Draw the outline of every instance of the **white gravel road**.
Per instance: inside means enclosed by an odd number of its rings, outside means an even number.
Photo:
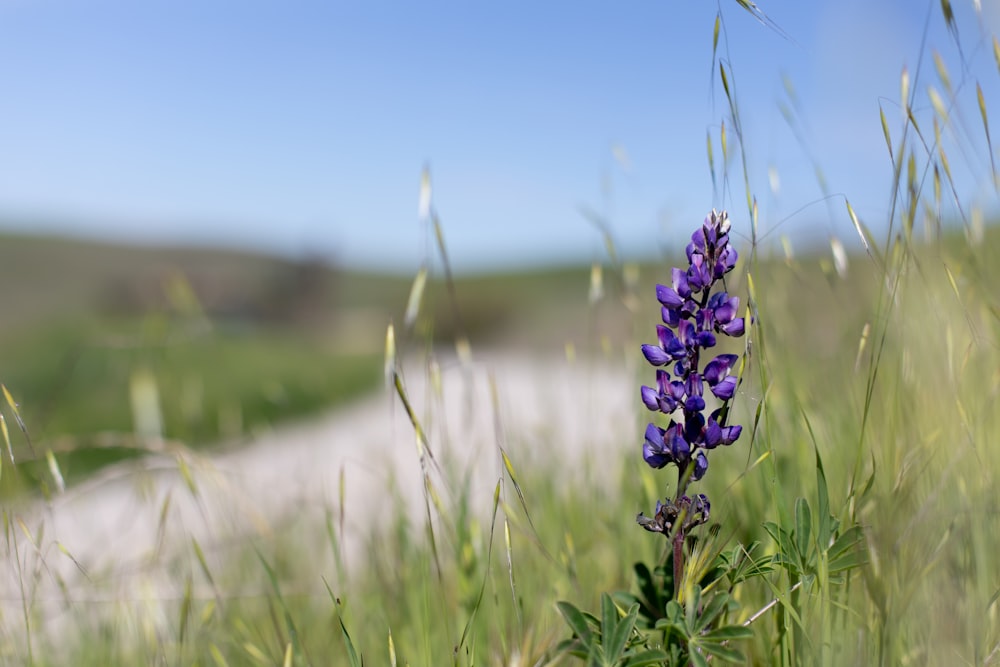
[[[158,603],[181,598],[188,572],[194,571],[195,588],[212,588],[198,572],[192,544],[196,541],[212,567],[225,559],[226,545],[253,543],[267,551],[267,541],[301,519],[344,512],[342,544],[348,569],[358,566],[364,555],[363,544],[382,521],[392,494],[410,500],[415,515],[423,512],[422,480],[413,430],[397,397],[384,391],[308,422],[276,429],[230,451],[186,459],[196,489],[194,493],[170,456],[113,468],[47,503],[8,509],[15,522],[8,532],[6,574],[0,581],[5,632],[15,632],[24,599],[46,619],[69,610],[88,613],[123,603],[140,604],[155,615]],[[624,452],[638,451],[636,423],[639,391],[629,371],[607,362],[570,362],[555,355],[541,358],[510,352],[479,356],[467,367],[448,357],[442,361],[438,394],[423,362],[406,365],[407,390],[436,457],[472,469],[473,495],[488,507],[501,468],[497,448],[498,433],[516,464],[540,453],[562,458],[570,469],[585,459],[598,470],[616,470]],[[216,580],[214,592],[225,596],[241,594]],[[179,569],[176,558],[186,554],[188,567]]]

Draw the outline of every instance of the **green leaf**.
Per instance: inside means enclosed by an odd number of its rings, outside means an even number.
[[[651,649],[630,656],[624,664],[624,667],[645,667],[651,665],[661,665],[669,658],[668,654],[660,649]]]
[[[763,526],[765,530],[777,544],[779,548],[779,553],[775,557],[774,561],[787,569],[792,569],[801,573],[801,564],[797,557],[797,552],[787,531],[772,522],[766,522]]]
[[[561,601],[556,603],[558,610],[576,636],[580,638],[588,648],[592,644],[593,638],[593,634],[583,614],[579,609],[569,602]]]
[[[691,650],[689,654],[689,658],[691,663],[694,667],[709,667],[709,664],[705,656],[695,650]]]
[[[587,648],[579,638],[574,638],[561,641],[557,645],[555,650],[557,654],[568,654],[582,659],[587,657],[588,653]]]
[[[342,618],[338,614],[338,619],[348,654],[349,663],[351,667],[363,667],[363,659],[359,658],[358,654],[344,623]]]
[[[697,621],[695,629],[699,634],[721,615],[726,609],[730,598],[728,594],[724,593],[720,593],[713,596],[705,606]]]
[[[697,633],[698,621],[698,611],[701,606],[701,587],[695,584],[691,589],[691,598],[685,601],[686,621],[686,627],[690,635],[694,635]]]
[[[740,625],[730,625],[714,629],[706,633],[700,637],[700,641],[711,643],[719,643],[727,641],[751,639],[753,636],[753,631],[748,627]]]
[[[735,649],[715,643],[706,643],[698,642],[704,651],[727,662],[736,663],[744,662],[745,658],[742,653]]]
[[[613,600],[608,593],[603,593],[601,599],[601,632],[603,640],[606,641],[609,635],[613,633],[618,624],[618,612]]]
[[[825,549],[830,544],[830,540],[835,529],[835,519],[831,516],[827,483],[821,457],[818,448],[815,448],[817,484],[817,510],[818,514],[817,537],[817,543],[820,549]]]
[[[639,604],[634,604],[629,609],[625,617],[619,620],[615,627],[611,631],[605,630],[604,635],[605,654],[607,659],[617,661],[624,655],[626,646],[635,624],[638,614]],[[604,597],[608,597],[606,593]]]
[[[810,543],[812,526],[811,511],[807,501],[803,498],[798,498],[795,507],[795,541],[796,551],[804,562],[810,551]]]
[[[860,526],[853,526],[838,537],[829,550],[828,557],[830,564],[830,571],[834,572],[854,566],[852,565],[847,565],[848,560],[842,563],[840,562],[846,558],[851,559],[859,559],[856,564],[862,564],[865,560],[864,556],[859,552],[858,547],[864,538],[863,532]],[[838,569],[833,568],[838,565]]]
[[[859,567],[867,563],[867,558],[861,551],[854,551],[829,562],[828,569],[831,574],[841,572]]]

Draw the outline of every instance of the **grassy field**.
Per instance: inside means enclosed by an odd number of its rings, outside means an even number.
[[[823,459],[832,513],[845,525],[856,520],[863,527],[866,566],[841,583],[827,582],[792,602],[788,577],[779,572],[739,587],[739,622],[783,594],[786,603],[755,621],[755,639],[739,645],[753,665],[783,661],[777,638],[797,623],[814,642],[795,650],[827,664],[951,664],[956,659],[983,665],[1000,641],[996,616],[998,529],[993,486],[998,455],[993,436],[1000,425],[991,407],[1000,389],[1000,297],[991,286],[999,284],[1000,233],[989,227],[983,240],[971,245],[960,232],[907,248],[890,271],[865,255],[852,256],[848,276],[841,278],[820,257],[760,260],[751,269],[759,314],[754,333],[755,351],[736,402],[737,422],[747,425],[747,435],[729,450],[713,453],[712,472],[700,489],[713,497],[714,549],[762,541],[761,553],[781,553],[761,528],[764,521],[792,525],[796,498],[817,502],[816,453]],[[495,522],[468,509],[480,499],[461,497],[447,509],[431,506],[437,551],[429,544],[427,527],[407,523],[405,507],[417,500],[387,495],[387,525],[371,529],[369,568],[344,580],[330,566],[337,549],[335,525],[302,526],[252,547],[212,572],[217,582],[255,580],[272,587],[274,593],[220,606],[215,599],[185,599],[170,605],[172,637],[120,625],[93,627],[94,619],[74,616],[71,633],[53,645],[35,642],[32,658],[37,664],[63,664],[68,650],[77,664],[136,664],[166,658],[186,664],[282,664],[350,664],[339,618],[367,664],[405,664],[546,664],[556,658],[553,647],[570,633],[553,606],[558,599],[596,610],[601,591],[636,590],[632,563],[661,561],[663,542],[636,527],[632,517],[667,492],[665,479],[635,456],[599,473],[610,485],[561,480],[556,452],[514,458]],[[228,331],[221,326],[176,345],[72,348],[81,330],[42,326],[37,334],[24,333],[7,383],[22,396],[57,396],[40,408],[21,400],[38,448],[72,432],[74,447],[89,441],[74,424],[132,433],[128,388],[136,368],[147,369],[160,385],[165,431],[190,444],[209,443],[226,432],[205,412],[239,396],[242,421],[234,434],[317,409],[371,385],[371,359],[351,356],[358,379],[341,384],[335,353],[326,366],[314,363],[323,346],[301,349],[302,334],[289,329]],[[635,368],[639,342],[652,341],[658,307],[651,295],[653,282],[667,280],[669,264],[636,266],[642,307],[627,325],[601,330],[601,311],[628,312],[623,304],[586,304],[587,270],[459,280],[456,293],[483,295],[513,312],[529,293],[527,310],[572,309],[577,349]],[[102,324],[130,342],[164,330],[142,319]],[[7,617],[3,652],[10,659],[26,659],[19,621]],[[506,317],[507,341],[530,341],[530,317]],[[200,377],[199,409],[184,407],[185,381]],[[73,476],[102,461],[57,456]],[[536,347],[561,352],[557,333],[542,329]],[[745,272],[729,284],[733,293],[747,293]],[[443,285],[434,283],[427,298],[445,301]],[[177,567],[198,573],[197,561],[180,560]],[[58,351],[75,359],[68,374]],[[494,343],[496,331],[485,328],[484,341]],[[44,618],[32,626],[43,638]],[[516,479],[524,504],[509,484]],[[478,332],[475,316],[464,326]]]
[[[14,437],[13,450],[23,476],[8,473],[0,477],[0,490],[7,494],[48,485],[44,451],[52,450],[67,481],[82,479],[102,465],[139,454],[151,444],[137,432],[134,392],[144,377],[154,382],[160,416],[160,436],[194,448],[242,440],[284,421],[315,415],[372,389],[380,379],[385,325],[401,320],[412,278],[344,270],[306,259],[298,262],[230,251],[186,248],[139,248],[55,238],[9,236],[0,236],[0,280],[9,287],[0,294],[0,378],[19,404],[33,442]],[[433,315],[422,322],[420,336],[447,344],[461,331],[479,345],[561,350],[568,330],[578,330],[581,344],[598,329],[614,329],[586,319],[588,267],[459,278],[457,308],[452,305],[440,280],[432,280],[426,298]]]
[[[396,305],[384,299],[369,302],[379,324],[357,316],[347,278],[328,267],[232,252],[185,249],[132,248],[76,241],[8,236],[0,239],[0,277],[7,286],[0,299],[0,378],[19,403],[33,443],[14,437],[14,454],[24,475],[4,474],[3,492],[37,488],[49,476],[44,463],[30,463],[52,450],[68,481],[84,478],[97,467],[141,452],[157,436],[195,447],[238,441],[277,423],[322,412],[376,386],[380,378],[380,329]],[[135,401],[144,383],[153,389],[153,410],[159,414],[153,434],[138,425]],[[291,294],[305,281],[314,286],[307,296]],[[400,291],[406,282],[389,280]]]
[[[987,665],[1000,663],[1000,523],[997,501],[1000,419],[1000,234],[968,206],[950,216],[941,212],[950,174],[940,130],[969,99],[948,88],[949,106],[901,100],[909,112],[899,128],[884,122],[896,180],[883,235],[873,236],[846,205],[844,233],[860,236],[869,249],[852,254],[845,271],[824,255],[783,256],[752,242],[754,219],[744,146],[719,161],[720,182],[746,183],[747,206],[731,211],[741,230],[739,265],[726,282],[753,320],[746,338],[728,343],[741,362],[731,421],[745,428],[736,444],[712,450],[710,472],[691,489],[712,498],[711,522],[696,530],[675,590],[665,540],[636,526],[635,516],[673,492],[674,478],[643,463],[639,386],[654,381],[638,345],[654,342],[661,312],[654,290],[683,259],[604,269],[605,295],[593,300],[589,268],[461,278],[451,287],[432,279],[413,328],[403,322],[411,279],[331,270],[310,261],[295,263],[230,253],[131,250],[9,237],[0,242],[0,269],[10,272],[0,328],[0,378],[14,393],[33,438],[33,452],[14,430],[15,457],[39,458],[51,450],[73,482],[113,458],[141,450],[157,432],[190,448],[233,439],[324,409],[379,384],[386,324],[393,321],[398,355],[386,361],[397,372],[400,356],[423,361],[432,387],[443,346],[505,346],[614,363],[636,374],[632,452],[613,466],[566,458],[573,442],[538,448],[536,435],[505,441],[502,432],[473,434],[496,444],[497,492],[489,497],[439,494],[443,481],[463,478],[447,459],[412,470],[425,493],[403,498],[392,486],[381,491],[378,518],[365,534],[365,567],[348,573],[339,561],[344,519],[356,509],[326,500],[316,509],[322,521],[296,515],[272,534],[235,545],[223,560],[206,558],[199,545],[163,557],[184,594],[119,610],[67,603],[57,619],[33,603],[33,584],[47,575],[44,563],[21,581],[20,609],[0,617],[0,657],[11,664],[390,665],[579,665],[563,641],[594,645],[584,664]],[[5,506],[6,562],[23,563],[42,537]],[[53,485],[52,470],[38,463],[2,474],[9,493]],[[434,403],[413,419],[418,446],[433,445]],[[648,565],[659,599],[637,614],[627,594],[652,596],[636,577]],[[734,125],[740,109],[722,62],[719,86]],[[196,595],[191,582],[209,583],[214,594]],[[655,652],[672,648],[685,655],[671,662]],[[563,601],[594,615],[574,618]],[[560,424],[546,424],[546,437],[559,438]],[[567,402],[588,388],[566,387]],[[494,405],[471,405],[489,416]]]

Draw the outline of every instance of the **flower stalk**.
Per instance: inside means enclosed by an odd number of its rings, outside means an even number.
[[[703,478],[709,469],[707,451],[734,443],[741,435],[741,425],[728,425],[729,403],[735,393],[737,378],[729,373],[739,358],[734,354],[719,354],[702,366],[702,352],[716,346],[718,335],[738,337],[745,333],[745,319],[736,317],[740,301],[725,290],[725,275],[735,268],[738,255],[729,240],[730,223],[727,213],[713,210],[692,236],[686,248],[688,267],[671,269],[671,285],[656,285],[656,296],[661,308],[662,324],[657,325],[658,344],[642,344],[641,351],[648,363],[657,368],[655,387],[641,386],[642,403],[651,411],[661,413],[671,419],[665,428],[651,422],[646,428],[642,454],[648,465],[659,470],[671,464],[677,468],[677,486],[673,497],[661,502],[658,498],[653,516],[637,515],[637,523],[648,531],[661,533],[671,541],[673,552],[675,598],[678,592],[683,571],[683,548],[686,535],[694,528],[709,521],[711,503],[705,494],[688,495],[689,486]],[[705,394],[706,387],[719,405],[710,411]]]

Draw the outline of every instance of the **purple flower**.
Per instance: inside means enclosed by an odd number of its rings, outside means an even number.
[[[721,400],[729,400],[733,396],[736,386],[736,378],[728,375],[730,369],[739,358],[734,354],[723,354],[716,357],[705,366],[704,377],[714,395]]]
[[[661,366],[666,364],[673,360],[682,358],[686,353],[684,344],[677,337],[672,330],[667,327],[662,325],[658,325],[657,330],[660,346],[646,345],[642,345],[641,349],[646,359],[655,366]]]
[[[691,318],[698,311],[698,306],[692,298],[693,294],[688,282],[686,273],[675,267],[672,271],[672,286],[656,285],[657,298],[662,305],[661,312],[663,322],[672,328],[676,328],[681,320]]]
[[[668,371],[658,369],[656,374],[657,378],[657,389],[642,385],[641,392],[642,399],[647,408],[653,411],[659,411],[665,414],[670,414],[675,411],[684,395],[684,383],[677,381],[671,382]]]
[[[672,422],[667,429],[662,429],[651,423],[647,426],[643,451],[644,460],[652,467],[659,469],[670,463],[674,463],[680,467],[685,467],[690,458],[691,449],[688,443],[684,438],[683,431],[680,424]]]
[[[701,376],[695,372],[690,374],[684,383],[685,391],[687,398],[684,404],[685,412],[698,413],[705,408],[705,402],[702,396],[703,392],[703,384]]]
[[[658,367],[655,387],[642,386],[640,393],[643,404],[650,410],[677,417],[665,429],[651,423],[647,426],[643,447],[643,458],[651,467],[659,469],[671,464],[678,468],[678,486],[674,499],[657,505],[654,517],[637,516],[639,523],[648,530],[669,534],[673,528],[684,531],[708,520],[710,505],[703,493],[690,498],[686,493],[687,485],[703,478],[709,467],[707,451],[736,442],[743,427],[726,423],[729,414],[728,403],[734,396],[738,380],[731,372],[739,358],[736,354],[719,354],[704,364],[701,352],[716,346],[718,334],[739,338],[745,333],[745,319],[738,317],[739,298],[728,294],[724,287],[713,290],[735,266],[738,256],[730,241],[728,215],[713,210],[691,237],[686,249],[687,269],[672,268],[670,285],[656,285],[656,296],[661,308],[663,324],[657,326],[658,345],[643,345],[641,349],[646,361]],[[705,385],[723,405],[706,416]],[[677,517],[688,516],[679,528],[675,526]]]
[[[715,330],[733,337],[743,336],[744,331],[744,318],[735,318],[739,305],[739,297],[729,297],[727,293],[724,291],[713,294],[706,305],[706,310],[711,312]]]
[[[645,441],[643,447],[643,456],[645,461],[653,468],[661,468],[674,461],[673,460],[664,442],[664,430],[659,428],[654,424],[650,423],[647,427],[645,437]]]
[[[691,479],[693,481],[697,481],[701,479],[707,471],[708,467],[708,462],[707,457],[703,451],[699,451],[695,457],[695,464]]]

